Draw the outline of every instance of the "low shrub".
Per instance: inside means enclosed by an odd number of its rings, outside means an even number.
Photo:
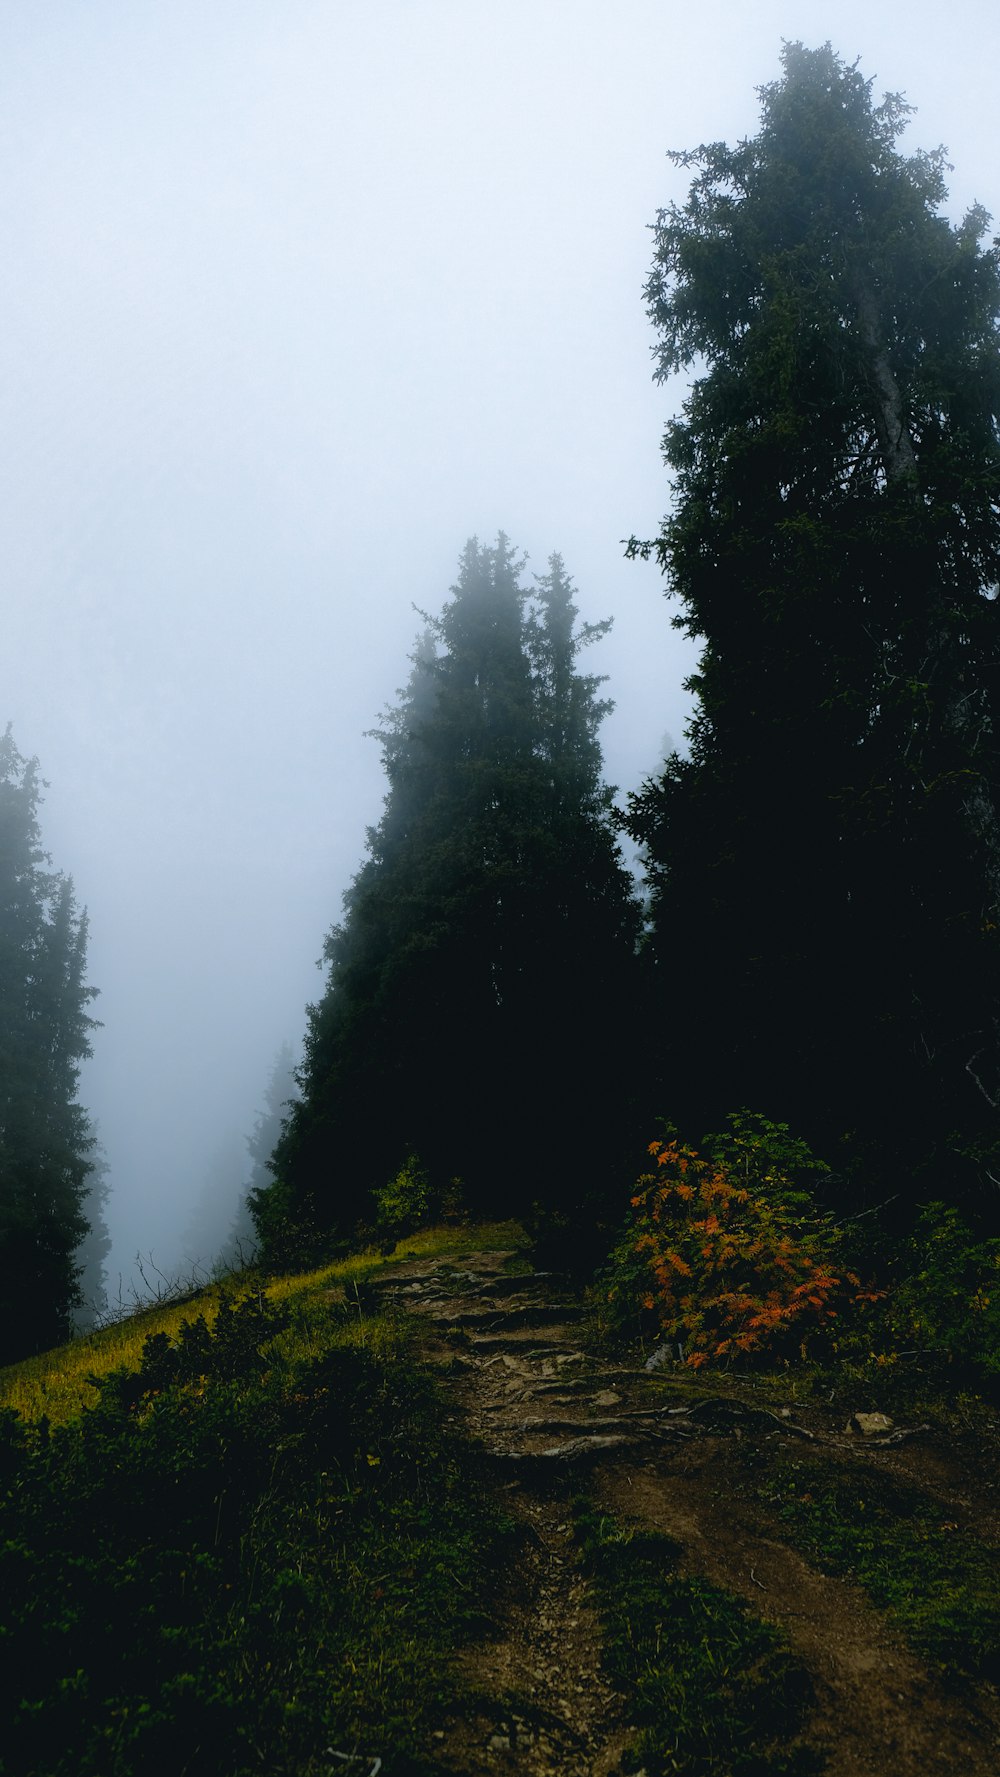
[[[263,1770],[318,1777],[331,1766],[324,1749],[381,1758],[384,1773],[423,1771],[421,1747],[456,1694],[451,1654],[482,1626],[505,1525],[474,1452],[448,1428],[433,1385],[414,1368],[388,1320],[346,1318],[320,1293],[274,1306],[265,1295],[222,1303],[212,1327],[199,1314],[174,1332],[148,1337],[138,1369],[120,1369],[95,1381],[96,1403],[72,1423],[57,1427],[0,1414],[0,1625],[6,1699],[2,1769],[10,1777],[251,1776]]]
[[[391,1180],[374,1191],[378,1234],[398,1239],[413,1231],[427,1219],[431,1209],[431,1188],[427,1173],[416,1156],[411,1153]]]
[[[860,1279],[843,1265],[842,1236],[832,1220],[818,1211],[802,1180],[823,1167],[784,1125],[742,1111],[730,1117],[728,1132],[706,1139],[704,1155],[681,1143],[674,1132],[648,1145],[656,1168],[638,1179],[627,1227],[612,1254],[604,1288],[611,1315],[623,1331],[654,1333],[677,1344],[689,1366],[806,1354],[807,1346],[834,1321],[841,1304],[862,1295]]]
[[[839,1343],[841,1355],[890,1368],[905,1361],[915,1362],[923,1369],[962,1371],[975,1385],[995,1391],[1000,1387],[1000,1239],[975,1236],[957,1209],[937,1200],[921,1207],[911,1232],[901,1238],[881,1242],[878,1252],[883,1289],[875,1312],[856,1320]]]

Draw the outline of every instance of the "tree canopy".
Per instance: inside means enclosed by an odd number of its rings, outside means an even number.
[[[760,132],[732,148],[718,142],[672,158],[694,174],[687,201],[659,213],[647,304],[658,338],[658,373],[693,372],[692,392],[663,439],[675,500],[653,551],[683,607],[676,622],[702,643],[689,757],[675,757],[631,804],[630,829],[647,849],[659,993],[685,1004],[685,1035],[661,1056],[681,1099],[707,1120],[748,1101],[830,1143],[847,1134],[911,1165],[958,1166],[969,1189],[989,1178],[1000,1087],[998,1034],[1000,831],[997,824],[1000,506],[1000,259],[979,207],[956,226],[944,216],[944,151],[903,155],[897,144],[910,109],[894,94],[876,104],[870,83],[829,49],[787,44],[781,79],[763,89]]]
[[[551,1208],[605,1192],[630,1068],[637,911],[613,830],[610,789],[602,783],[598,729],[609,706],[598,694],[601,679],[577,670],[579,650],[605,633],[607,624],[578,626],[572,586],[558,555],[531,591],[523,584],[523,565],[503,534],[491,548],[472,540],[462,554],[458,579],[439,617],[425,617],[408,685],[377,731],[389,784],[382,819],[368,834],[368,856],[346,896],[344,918],[326,940],[327,989],[310,1012],[300,1105],[294,1107],[274,1160],[286,1212],[347,1228],[370,1210],[370,1193],[415,1154],[440,1188],[460,1177],[474,1207],[521,1212],[538,1199]],[[259,1226],[268,1213],[258,1198]]]
[[[69,1336],[72,1310],[79,1300],[74,1252],[88,1230],[83,1205],[91,1174],[94,1140],[87,1114],[76,1098],[80,1064],[90,1052],[89,1034],[95,1025],[87,1010],[97,991],[86,984],[87,917],[77,911],[71,878],[53,871],[41,845],[38,812],[42,788],[37,760],[25,760],[16,749],[9,726],[0,740],[0,1262],[4,1283],[0,1322],[0,1359],[8,1361]]]

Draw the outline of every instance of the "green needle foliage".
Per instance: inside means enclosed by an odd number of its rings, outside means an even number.
[[[418,1154],[434,1195],[461,1178],[474,1213],[522,1213],[539,1199],[552,1211],[572,1207],[578,1229],[588,1221],[580,1203],[606,1201],[637,1070],[635,947],[639,916],[613,831],[610,790],[602,781],[598,728],[609,706],[597,695],[601,679],[578,671],[578,651],[604,634],[607,624],[578,626],[571,583],[557,555],[532,592],[522,583],[523,566],[502,534],[493,548],[468,543],[450,599],[417,644],[410,683],[378,732],[389,786],[382,820],[368,835],[368,856],[345,899],[344,920],[327,939],[328,982],[324,997],[310,1012],[300,1105],[294,1106],[274,1159],[278,1183],[254,1201],[266,1259],[280,1223],[313,1220],[317,1228],[349,1233],[359,1220],[373,1221],[375,1196]],[[588,1138],[567,1165],[567,1137],[586,1121]]]
[[[80,1065],[90,1053],[90,1033],[95,1023],[87,1010],[97,991],[86,985],[87,916],[77,910],[72,880],[52,870],[41,845],[38,812],[43,786],[37,762],[20,756],[9,728],[0,737],[0,1275],[0,1364],[66,1339],[79,1297],[75,1251],[89,1227],[84,1205],[92,1183],[94,1138],[88,1116],[76,1099]],[[89,1212],[99,1221],[100,1188]]]
[[[782,78],[763,89],[760,132],[733,147],[717,142],[672,158],[693,173],[688,201],[659,213],[647,302],[659,340],[659,375],[693,372],[693,390],[663,439],[675,500],[659,538],[633,548],[655,553],[683,609],[675,621],[702,644],[689,758],[675,757],[633,803],[629,826],[648,854],[657,978],[662,982],[661,1068],[692,1127],[715,1125],[729,1103],[750,1102],[799,1129],[834,1162],[845,1134],[883,1197],[919,1170],[976,1203],[992,1194],[1000,1072],[1000,874],[997,561],[1000,556],[1000,258],[978,207],[956,227],[943,215],[944,153],[903,155],[895,145],[910,110],[897,95],[877,102],[857,67],[794,43],[784,47]]]

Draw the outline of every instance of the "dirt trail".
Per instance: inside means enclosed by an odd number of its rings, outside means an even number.
[[[814,1681],[818,1703],[807,1734],[826,1753],[828,1777],[994,1777],[1000,1766],[1000,1719],[988,1698],[975,1704],[942,1691],[859,1588],[814,1569],[784,1541],[776,1523],[746,1497],[745,1449],[771,1439],[809,1437],[810,1427],[752,1405],[708,1399],[667,1408],[642,1371],[600,1361],[580,1346],[581,1304],[550,1274],[509,1275],[506,1252],[478,1252],[454,1262],[412,1260],[395,1267],[379,1288],[385,1298],[427,1321],[425,1353],[444,1376],[458,1418],[482,1443],[496,1464],[512,1513],[524,1525],[523,1555],[501,1589],[507,1600],[502,1636],[468,1650],[463,1672],[480,1705],[474,1716],[442,1723],[434,1739],[439,1769],[470,1777],[509,1771],[603,1777],[619,1771],[630,1731],[628,1698],[615,1695],[602,1673],[600,1630],[589,1586],[576,1560],[567,1508],[567,1491],[587,1476],[601,1505],[624,1521],[665,1532],[684,1549],[684,1568],[742,1597],[755,1611],[781,1625]],[[864,1452],[882,1465],[898,1462],[901,1479],[914,1480],[913,1446]],[[858,1461],[857,1445],[828,1426],[818,1432],[837,1460]],[[929,1464],[939,1489],[947,1482],[947,1461],[936,1453]]]

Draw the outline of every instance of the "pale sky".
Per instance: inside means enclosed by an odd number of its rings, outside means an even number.
[[[5,252],[0,302],[5,530],[0,717],[51,783],[42,814],[45,842],[91,910],[90,974],[103,1023],[81,1095],[99,1120],[112,1171],[116,1272],[138,1247],[170,1265],[215,1155],[250,1130],[280,1041],[301,1037],[305,1004],[323,988],[314,964],[382,803],[378,747],[363,735],[406,678],[418,607],[440,608],[466,537],[506,530],[541,574],[552,550],[563,553],[587,619],[614,615],[614,634],[593,658],[618,706],[604,733],[609,777],[627,791],[655,768],[664,730],[681,740],[692,655],[674,631],[655,567],[623,561],[622,537],[654,533],[670,498],[658,440],[681,391],[655,387],[642,294],[655,212],[687,189],[665,151],[756,129],[756,86],[777,76],[781,38],[825,41],[918,107],[908,142],[950,148],[954,216],[975,199],[1000,212],[995,123],[1000,11],[994,0],[840,2],[614,0],[0,0],[0,194]]]

